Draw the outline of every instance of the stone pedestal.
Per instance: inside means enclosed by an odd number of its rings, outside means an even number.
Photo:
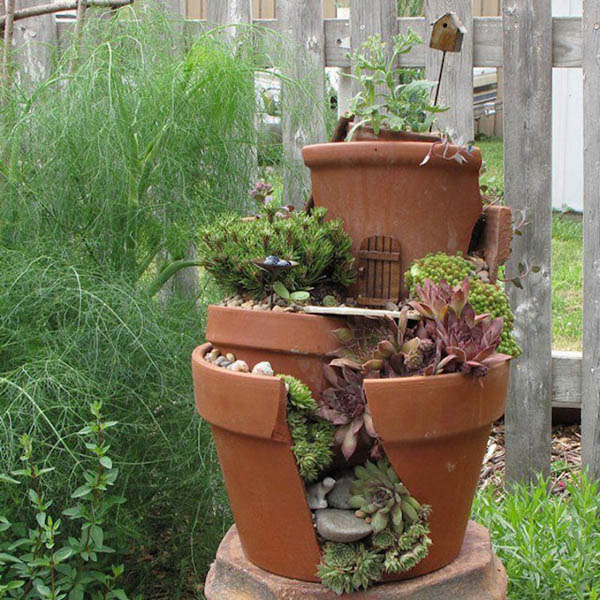
[[[506,600],[507,578],[503,565],[493,552],[488,531],[482,526],[470,521],[461,553],[456,560],[444,568],[425,576],[401,582],[376,585],[367,591],[343,596],[362,600]],[[207,600],[333,600],[341,597],[318,584],[294,580],[274,575],[251,564],[244,555],[235,526],[233,526],[222,541],[206,581],[205,592]]]

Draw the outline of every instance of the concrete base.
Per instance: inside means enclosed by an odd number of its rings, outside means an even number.
[[[401,582],[376,585],[368,591],[343,596],[362,600],[506,600],[507,578],[503,565],[493,552],[488,531],[482,526],[470,521],[462,550],[458,558],[445,568],[421,577]],[[205,592],[207,600],[333,600],[341,597],[318,584],[289,579],[274,575],[251,564],[244,555],[235,526],[233,526],[222,541],[206,581]]]

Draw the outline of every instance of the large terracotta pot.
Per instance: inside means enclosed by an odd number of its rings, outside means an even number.
[[[358,295],[360,304],[375,305],[386,303],[376,301],[389,294],[390,299],[407,295],[402,276],[414,260],[431,252],[444,251],[450,253],[467,252],[473,228],[482,211],[478,179],[482,156],[476,148],[464,164],[434,156],[427,164],[419,166],[432,147],[432,142],[414,141],[361,141],[344,143],[327,143],[305,146],[302,151],[305,163],[311,170],[314,204],[328,208],[328,218],[340,217],[353,241],[353,249],[360,270],[358,282],[352,291]],[[449,152],[457,152],[456,147],[450,146]]]
[[[211,346],[206,344],[194,350],[192,365],[197,410],[211,425],[240,539],[249,561],[268,571],[296,579],[315,581],[319,552],[303,482],[297,470],[286,420],[286,391],[281,379],[234,372],[216,367],[202,358]],[[430,554],[415,569],[394,579],[416,576],[441,568],[458,557],[463,539],[491,424],[503,414],[510,365],[506,362],[491,369],[485,377],[478,379],[461,374],[365,381],[365,391],[374,424],[393,467],[417,500],[432,505]],[[318,316],[279,314],[212,308],[209,313],[209,338],[229,340],[228,347],[252,362],[265,359],[268,354],[278,372],[295,374],[308,372],[304,362],[308,360],[312,374],[307,378],[316,394],[322,389],[319,355],[337,345],[330,334],[333,319]],[[224,317],[231,321],[229,338],[216,325]],[[265,343],[265,351],[260,351],[260,343]]]

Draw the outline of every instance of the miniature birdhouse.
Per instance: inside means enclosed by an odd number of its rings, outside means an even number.
[[[432,23],[433,29],[430,44],[430,48],[437,49],[446,52],[460,52],[462,45],[464,35],[467,31],[466,27],[462,23],[455,12],[447,12]]]

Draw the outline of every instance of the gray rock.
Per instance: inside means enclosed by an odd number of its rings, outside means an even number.
[[[350,509],[348,502],[351,495],[350,490],[355,478],[351,475],[345,475],[336,479],[335,487],[328,493],[327,498],[328,506],[339,509]]]
[[[368,536],[372,533],[372,527],[363,520],[355,516],[353,511],[348,511],[336,509],[322,509],[316,511],[317,531],[324,539],[328,541],[349,543],[362,539]]]
[[[314,510],[328,508],[328,503],[325,497],[327,493],[331,491],[335,484],[335,479],[328,477],[321,482],[315,483],[308,487],[307,492],[307,499],[309,507]]]

